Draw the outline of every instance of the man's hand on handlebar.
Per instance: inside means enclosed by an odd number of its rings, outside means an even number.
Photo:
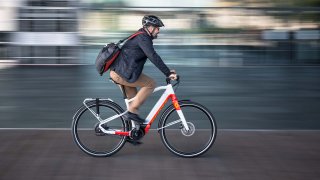
[[[170,70],[171,74],[169,76],[170,80],[177,80],[178,78],[178,76],[175,70]]]

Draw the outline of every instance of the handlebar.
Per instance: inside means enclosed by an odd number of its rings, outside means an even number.
[[[175,86],[180,83],[180,77],[181,76],[177,75],[177,79],[175,81],[177,82],[173,84],[170,82],[174,81],[172,80],[168,77],[166,79],[166,83],[168,84],[172,84],[172,86]]]

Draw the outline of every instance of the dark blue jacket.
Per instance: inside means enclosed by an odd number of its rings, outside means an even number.
[[[170,71],[168,67],[164,63],[163,61],[154,49],[152,40],[154,39],[143,29],[138,30],[145,33],[138,35],[132,39],[127,41],[123,47],[119,56],[111,66],[111,70],[113,70],[128,82],[132,83],[136,81],[142,73],[144,65],[146,62],[147,58],[167,77],[170,75]]]

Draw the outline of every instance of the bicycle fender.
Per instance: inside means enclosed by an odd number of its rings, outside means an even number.
[[[96,103],[94,104],[105,101],[111,102],[115,102],[113,100],[109,98],[107,99],[93,98],[88,98],[88,101],[85,102],[86,105],[88,105],[92,103]]]
[[[161,128],[160,125],[164,118],[164,115],[167,114],[168,111],[172,108],[173,108],[173,104],[170,104],[163,112],[160,117],[158,124],[158,128]],[[178,102],[179,104],[185,102],[189,102],[192,100],[186,99],[182,100],[179,100]],[[160,131],[159,129],[158,133]]]

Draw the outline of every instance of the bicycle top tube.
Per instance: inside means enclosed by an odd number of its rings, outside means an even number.
[[[169,78],[166,78],[167,85],[163,86],[159,86],[154,89],[153,93],[154,93],[161,90],[166,90],[169,88],[167,87],[171,85],[171,87],[173,87],[180,83],[179,75],[177,80],[175,81],[177,81],[175,84],[171,84],[172,81],[174,81]],[[134,100],[136,98],[134,97],[130,99],[127,99],[127,101],[128,103]]]
[[[167,90],[169,88],[170,89],[170,87],[167,86],[170,86],[171,86],[171,89],[172,89],[172,85],[171,84],[167,84],[166,86],[162,86],[156,87],[152,93],[153,93],[163,90]],[[129,104],[129,103],[133,101],[136,97],[132,97],[134,98],[128,99],[126,97],[125,102],[127,108],[128,110]]]
[[[161,90],[165,90],[169,87],[166,87],[170,85],[169,84],[165,86],[160,86],[155,88],[153,92],[154,93]]]

